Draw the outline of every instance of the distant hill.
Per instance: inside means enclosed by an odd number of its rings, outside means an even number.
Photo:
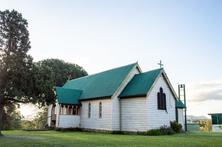
[[[24,115],[24,118],[22,120],[28,121],[32,121],[34,118],[35,114],[30,114],[32,115]]]
[[[187,115],[187,119],[192,119],[190,118],[195,119],[210,119],[210,116],[209,118],[205,116],[199,116]]]

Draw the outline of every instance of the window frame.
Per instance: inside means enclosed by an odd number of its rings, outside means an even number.
[[[160,86],[159,91],[157,94],[157,109],[160,110],[166,110],[166,95],[167,94],[163,93],[163,88],[161,87]]]

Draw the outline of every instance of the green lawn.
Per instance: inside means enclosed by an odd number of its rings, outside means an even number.
[[[31,132],[21,131],[1,131],[6,137],[0,137],[0,146],[4,147],[9,146],[17,146],[15,147],[24,146],[57,146],[55,147],[64,146],[79,146],[83,147],[88,146],[145,146],[186,146],[192,147],[197,146],[222,146],[222,133],[216,132],[191,132],[178,134],[167,136],[154,136],[134,135],[130,135],[108,134],[97,133],[81,132],[69,132],[47,131],[35,131]]]

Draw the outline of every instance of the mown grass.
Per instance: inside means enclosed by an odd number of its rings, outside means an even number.
[[[79,146],[83,147],[88,146],[92,147],[95,146],[159,146],[190,146],[194,147],[197,146],[222,146],[222,133],[216,132],[189,132],[166,136],[156,136],[134,135],[108,134],[97,133],[83,132],[69,132],[47,131],[28,132],[24,131],[1,131],[6,137],[0,137],[0,146],[5,147],[10,146],[14,146],[18,147],[27,146],[31,147],[34,146],[53,146],[57,147],[64,146]]]

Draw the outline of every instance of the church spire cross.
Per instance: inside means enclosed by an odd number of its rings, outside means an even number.
[[[163,65],[161,60],[159,61],[161,62],[157,64],[161,66],[160,67],[161,69]]]

